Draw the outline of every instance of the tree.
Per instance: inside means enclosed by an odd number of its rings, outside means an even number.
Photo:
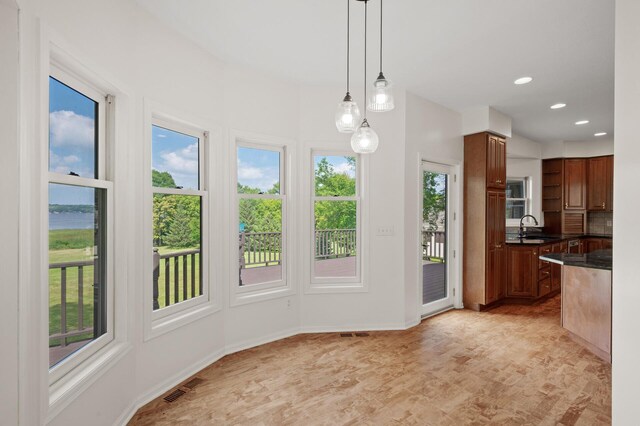
[[[437,231],[440,225],[438,222],[443,220],[446,208],[446,179],[445,175],[431,172],[423,172],[423,224],[427,225],[429,231]]]
[[[152,171],[152,185],[155,187],[162,187],[175,188],[176,186],[175,182],[172,176],[169,172],[160,172],[154,169]]]
[[[189,222],[189,216],[186,207],[178,203],[173,220],[170,225],[168,234],[165,239],[166,244],[170,247],[175,248],[183,248],[192,247],[198,243],[193,240],[192,231]]]

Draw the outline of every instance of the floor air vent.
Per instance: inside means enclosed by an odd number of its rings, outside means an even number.
[[[369,333],[363,332],[356,332],[355,335],[357,337],[368,337],[369,335]]]
[[[180,389],[177,389],[172,392],[163,398],[166,402],[171,403],[175,401],[185,394],[186,392]]]
[[[196,377],[192,379],[184,384],[183,386],[189,389],[190,390],[192,390],[197,386],[203,382],[204,382],[204,379]]]
[[[340,333],[340,337],[353,337],[353,334],[351,333]]]

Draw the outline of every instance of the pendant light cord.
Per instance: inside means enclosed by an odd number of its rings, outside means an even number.
[[[382,67],[383,56],[382,52],[383,48],[383,6],[382,4],[383,0],[380,0],[380,73],[382,74],[383,65]]]
[[[347,79],[346,77],[347,85],[347,93],[349,93],[350,85],[350,29],[350,1],[352,0],[347,0],[347,56]]]
[[[364,0],[365,8],[364,37],[364,94],[364,102],[365,106],[364,111],[364,121],[366,121],[367,115],[367,110],[366,106],[367,102],[367,10],[368,0]]]

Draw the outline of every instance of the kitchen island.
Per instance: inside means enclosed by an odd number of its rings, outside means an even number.
[[[552,253],[541,255],[540,260],[562,265],[562,326],[569,331],[571,337],[586,347],[592,352],[607,362],[611,362],[612,278],[612,250],[598,250],[587,254],[559,253]]]

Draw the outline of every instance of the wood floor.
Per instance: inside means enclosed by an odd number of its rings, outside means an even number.
[[[231,355],[206,368],[195,376],[204,380],[191,390],[171,404],[159,398],[140,409],[130,425],[201,425],[205,424],[282,425],[408,424],[431,425],[575,425],[605,425],[611,423],[611,367],[571,340],[560,326],[560,298],[556,297],[538,306],[503,306],[488,312],[452,311],[424,321],[418,326],[406,331],[375,332],[363,337],[341,337],[339,333],[300,335]]]

